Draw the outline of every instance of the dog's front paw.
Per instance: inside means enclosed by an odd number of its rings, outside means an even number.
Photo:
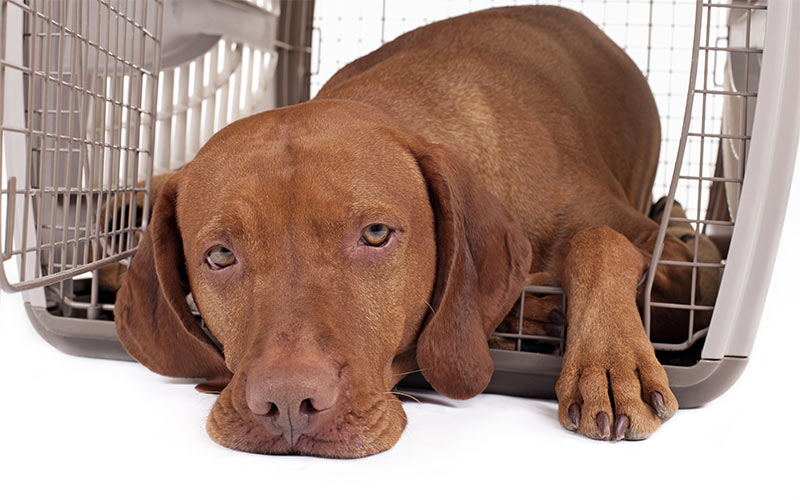
[[[594,439],[611,440],[640,440],[648,437],[659,428],[662,422],[670,418],[678,408],[677,400],[670,390],[666,372],[656,358],[652,346],[644,339],[634,347],[616,344],[603,350],[589,346],[577,345],[567,351],[556,389],[559,402],[559,421],[566,428]]]

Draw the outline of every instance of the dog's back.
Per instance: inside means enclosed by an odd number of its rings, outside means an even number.
[[[493,9],[442,21],[406,34],[341,69],[319,92],[318,98],[342,98],[366,102],[390,113],[426,139],[449,147],[474,167],[486,185],[512,214],[536,214],[535,220],[520,220],[534,243],[541,238],[542,246],[572,218],[584,223],[614,224],[605,211],[585,199],[607,200],[609,193],[644,213],[649,206],[650,190],[654,178],[660,140],[657,109],[644,76],[624,52],[583,15],[557,7],[526,6]]]

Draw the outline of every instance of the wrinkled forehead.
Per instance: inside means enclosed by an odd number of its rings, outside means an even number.
[[[289,127],[243,142],[241,137],[204,149],[195,161],[187,167],[179,196],[179,217],[197,230],[222,230],[234,233],[245,233],[250,229],[277,230],[279,226],[298,223],[315,230],[325,229],[319,226],[377,221],[390,222],[393,217],[406,218],[419,217],[420,205],[428,205],[427,192],[423,178],[410,151],[387,133],[365,127],[346,127],[341,125],[334,129],[299,127]]]

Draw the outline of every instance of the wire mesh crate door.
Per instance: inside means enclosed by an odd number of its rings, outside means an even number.
[[[652,332],[654,315],[665,310],[675,312],[684,311],[685,340],[671,343],[658,342],[654,344],[657,349],[671,351],[686,351],[707,334],[725,264],[725,254],[733,233],[736,207],[744,178],[746,151],[749,144],[758,85],[758,68],[754,60],[762,54],[766,5],[753,3],[713,4],[697,1],[693,56],[682,132],[669,192],[667,197],[646,285],[644,319],[648,333]],[[660,301],[654,298],[654,281],[660,265],[661,269],[682,267],[691,269],[691,285],[688,294],[680,300]],[[665,238],[677,232],[682,232],[681,239],[689,243],[693,258],[688,262],[661,259]],[[672,209],[681,191],[694,199],[697,208],[691,216]],[[710,259],[701,247],[707,235],[723,251]],[[723,18],[727,44],[721,44],[720,34],[712,28]],[[715,76],[719,59],[725,59],[724,72],[721,83]],[[732,37],[731,24],[744,27],[743,36]],[[762,27],[758,31],[750,29],[755,23]],[[733,64],[738,67],[735,75],[731,72]],[[723,154],[732,148],[736,155]],[[743,81],[743,85],[736,85],[734,81]]]
[[[4,264],[16,255],[20,261],[20,282],[13,284],[4,279],[4,289],[15,291],[50,284],[131,255],[145,220],[136,218],[135,197],[147,197],[152,161],[151,151],[158,66],[159,35],[162,4],[157,1],[125,2],[34,0],[27,4],[9,0],[3,2],[4,22],[10,22],[9,12],[16,13],[23,30],[21,39],[12,39],[14,30],[4,30],[6,51],[23,49],[19,65],[4,56],[2,64],[6,82],[12,69],[22,74],[23,118],[3,114],[3,143],[9,143],[9,133],[24,136],[23,152],[15,155],[26,160],[7,164],[7,177],[16,179],[16,190],[6,193],[6,205],[13,200],[18,221],[6,222],[6,243],[14,240],[8,233],[19,231],[15,244],[8,245],[3,255]],[[6,124],[25,122],[22,128]],[[13,146],[18,149],[22,143],[18,139]]]

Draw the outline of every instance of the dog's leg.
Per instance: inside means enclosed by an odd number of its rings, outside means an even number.
[[[714,306],[721,279],[721,269],[716,267],[697,267],[693,272],[691,267],[683,266],[679,269],[674,266],[658,266],[653,299],[658,302],[675,302],[690,305],[692,297],[692,275],[694,271],[694,303],[703,306]],[[689,222],[670,220],[667,229],[667,239],[664,246],[663,260],[719,264],[722,260],[722,254],[714,242],[707,236],[701,233],[697,234]],[[678,342],[687,338],[690,314],[685,310],[656,308],[652,313],[651,339],[655,341]],[[695,332],[709,325],[711,318],[711,311],[695,311],[692,328]],[[650,217],[659,224],[662,218],[665,198],[663,198],[653,207]],[[676,200],[669,216],[674,219],[688,219],[682,206]],[[640,246],[647,258],[651,258],[657,232]],[[685,249],[679,244],[678,239],[686,245]]]
[[[545,295],[539,296],[528,292],[524,296],[524,303],[522,323],[522,333],[529,335],[537,335],[560,338],[566,325],[566,319],[562,310],[562,295]],[[518,300],[508,314],[496,329],[498,332],[509,333],[518,333],[520,325],[520,301]],[[557,281],[547,272],[536,272],[528,275],[525,282],[525,286],[558,286]],[[492,336],[489,340],[491,348],[507,350],[514,350],[517,346],[517,340]],[[560,354],[557,344],[545,344],[541,346],[542,350],[554,354]],[[539,352],[540,350],[534,347],[533,351]]]
[[[566,428],[596,439],[643,439],[651,434],[678,409],[678,402],[670,390],[666,373],[656,358],[654,350],[645,333],[636,304],[637,285],[645,267],[644,258],[634,245],[621,234],[606,226],[583,229],[570,240],[559,274],[569,302],[567,339],[562,371],[556,389],[559,402],[559,420]]]

